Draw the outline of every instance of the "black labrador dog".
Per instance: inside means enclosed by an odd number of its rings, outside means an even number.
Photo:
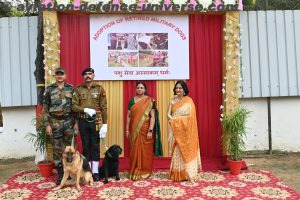
[[[108,183],[108,177],[112,177],[115,176],[115,180],[120,180],[119,173],[119,156],[120,156],[122,152],[122,148],[118,145],[113,145],[105,152],[105,156],[101,167],[99,167],[99,173],[100,179],[104,178],[104,182],[105,184]]]

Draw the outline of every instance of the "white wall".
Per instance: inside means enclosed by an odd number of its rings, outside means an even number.
[[[272,149],[275,150],[287,151],[300,152],[300,97],[282,97],[278,98],[271,98],[271,109]],[[254,98],[252,99],[240,99],[241,104],[247,108],[252,111],[251,116],[247,123],[248,131],[246,141],[246,150],[268,150],[268,131],[267,98],[260,98],[256,99]]]
[[[267,100],[265,99],[242,99],[241,98],[240,103],[251,111],[251,116],[248,120],[247,125],[246,146],[247,151],[248,150],[268,150],[268,125],[267,104]]]
[[[35,150],[32,144],[27,142],[27,138],[25,138],[26,134],[29,132],[35,133],[35,127],[32,126],[31,122],[35,115],[35,106],[31,106],[29,107],[16,107],[2,108],[2,112],[4,121],[4,132],[0,134],[0,158],[20,158],[35,155]]]
[[[292,151],[300,151],[300,97],[288,97],[284,98],[279,98],[273,99],[271,104],[272,110],[272,127],[273,145],[273,149],[285,150]]]
[[[35,127],[32,126],[31,121],[35,116],[35,109],[34,105],[29,107],[18,107],[2,108],[4,123],[4,133],[0,133],[0,158],[18,158],[36,155],[32,144],[27,142],[25,135],[29,132],[35,132]],[[273,150],[291,151],[300,152],[300,97],[287,97],[285,98],[282,97],[278,98],[271,98],[272,130],[272,134]],[[268,150],[268,127],[267,104],[267,99],[265,98],[252,99],[240,99],[241,104],[252,111],[251,116],[247,123],[248,131],[246,142],[246,150]]]

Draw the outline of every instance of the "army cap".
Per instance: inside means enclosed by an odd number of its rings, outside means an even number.
[[[87,68],[86,68],[82,71],[82,75],[83,75],[87,72],[89,72],[94,73],[94,69],[89,67]]]
[[[55,74],[60,73],[66,74],[65,73],[65,69],[62,67],[57,68],[55,70]]]

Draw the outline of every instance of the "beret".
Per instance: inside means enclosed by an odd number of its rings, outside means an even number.
[[[83,75],[87,72],[91,72],[94,73],[94,69],[89,67],[87,68],[86,68],[82,71],[82,75]]]

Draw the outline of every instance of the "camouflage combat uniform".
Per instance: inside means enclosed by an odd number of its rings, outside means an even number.
[[[73,133],[74,123],[75,121],[73,117],[71,108],[72,102],[72,98],[74,91],[74,89],[72,85],[66,83],[62,89],[59,89],[56,83],[48,86],[45,92],[44,103],[43,108],[43,112],[47,119],[46,125],[50,125],[52,129],[52,135],[51,139],[53,146],[53,156],[54,162],[56,166],[61,162],[62,158],[63,145],[66,146],[71,144]]]
[[[92,85],[90,89],[86,86],[86,83],[83,83],[76,88],[73,96],[72,105],[72,111],[78,113],[78,123],[83,149],[83,155],[90,161],[98,161],[100,158],[100,144],[99,131],[102,124],[107,124],[107,102],[106,95],[105,91],[103,87],[94,83]],[[97,114],[97,119],[94,121],[89,121],[88,117],[84,112],[84,108],[88,108],[95,109]]]

